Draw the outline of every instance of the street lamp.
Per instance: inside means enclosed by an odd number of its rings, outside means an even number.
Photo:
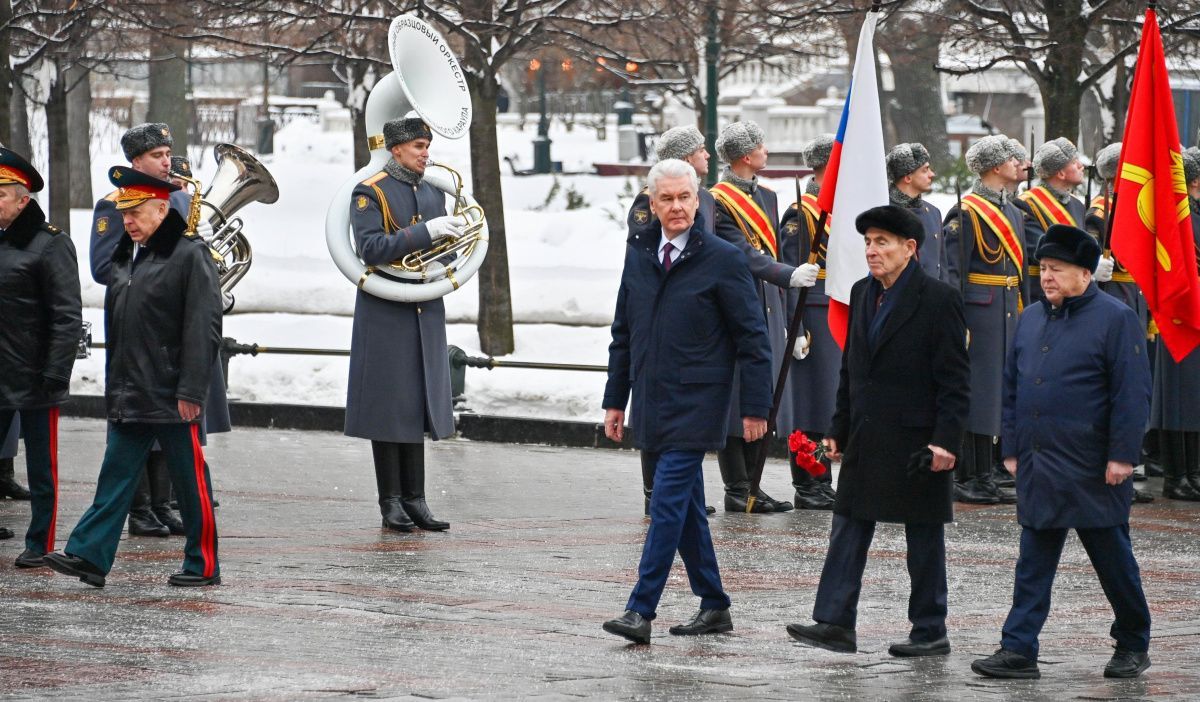
[[[536,74],[539,96],[539,112],[538,133],[533,141],[534,153],[534,165],[533,169],[535,173],[543,174],[552,172],[551,150],[550,152],[551,141],[548,135],[549,125],[546,106],[546,97],[545,74],[541,61],[535,58],[530,61],[529,69]]]

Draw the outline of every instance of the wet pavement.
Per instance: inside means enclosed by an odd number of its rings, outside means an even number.
[[[905,637],[907,588],[902,527],[880,525],[868,565],[859,611],[859,654],[845,655],[800,647],[783,631],[786,622],[808,621],[828,535],[829,513],[801,512],[766,516],[718,513],[711,521],[724,582],[734,601],[732,634],[695,638],[671,637],[666,626],[689,618],[697,605],[678,562],[661,605],[652,646],[630,646],[600,630],[601,622],[623,611],[645,531],[637,456],[633,453],[450,441],[428,445],[429,496],[436,515],[453,523],[450,532],[401,534],[380,531],[368,442],[321,432],[243,430],[217,437],[208,451],[217,498],[223,586],[196,590],[170,588],[165,578],[179,566],[181,539],[125,538],[106,587],[98,590],[47,570],[19,571],[12,566],[21,540],[0,541],[0,698],[189,699],[699,699],[1065,700],[1200,699],[1200,505],[1161,500],[1134,508],[1133,537],[1154,619],[1151,669],[1138,681],[1107,681],[1100,674],[1109,654],[1110,611],[1077,539],[1068,540],[1042,642],[1042,680],[998,683],[970,673],[970,660],[993,652],[1010,599],[1018,533],[1011,506],[960,508],[948,532],[950,657],[904,661],[887,656],[887,643]],[[61,435],[59,547],[92,498],[105,429],[97,420],[64,420]],[[28,503],[2,501],[0,523],[21,532],[28,517]],[[785,465],[772,461],[763,487],[779,499],[790,495]],[[711,458],[705,466],[710,502],[720,495],[720,477]]]

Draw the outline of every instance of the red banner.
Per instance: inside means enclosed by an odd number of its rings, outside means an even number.
[[[1175,112],[1159,29],[1154,11],[1147,9],[1135,72],[1116,183],[1112,249],[1141,289],[1168,350],[1177,362],[1200,344],[1200,280],[1197,276],[1196,253]]]

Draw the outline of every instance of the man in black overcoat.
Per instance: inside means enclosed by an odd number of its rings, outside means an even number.
[[[852,287],[848,338],[843,354],[836,408],[831,429],[823,441],[830,458],[842,461],[828,550],[817,594],[812,625],[789,624],[789,635],[804,644],[841,652],[855,652],[857,603],[867,556],[877,521],[905,524],[911,590],[908,611],[912,627],[908,639],[888,648],[893,656],[947,655],[951,649],[946,634],[947,591],[943,525],[953,519],[953,468],[962,443],[969,406],[970,377],[963,302],[957,289],[928,275],[915,258],[925,234],[921,221],[906,208],[889,205],[867,210],[858,216],[855,226],[864,236],[870,275]]]

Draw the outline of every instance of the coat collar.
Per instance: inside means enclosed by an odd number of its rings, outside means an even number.
[[[914,257],[903,275],[911,276],[897,293],[893,308],[886,319],[872,350],[872,357],[899,330],[917,310],[928,277]],[[864,341],[868,331],[866,324],[867,316],[865,307],[856,315],[861,321]],[[869,294],[862,296],[862,305],[873,305],[874,301]],[[869,290],[874,286],[868,286]]]
[[[1094,279],[1083,292],[1079,296],[1065,298],[1060,306],[1054,307],[1047,305],[1049,314],[1056,314],[1061,313],[1064,320],[1069,318],[1073,314],[1077,312],[1093,300],[1099,292],[1098,285]]]
[[[169,207],[166,217],[145,246],[150,252],[164,256],[170,256],[178,242],[182,238],[187,226],[181,215],[173,208]],[[126,231],[114,251],[112,258],[114,262],[129,260],[133,247],[133,241]]]
[[[23,249],[29,244],[45,222],[46,218],[37,201],[32,199],[4,232],[4,236],[13,246]]]

